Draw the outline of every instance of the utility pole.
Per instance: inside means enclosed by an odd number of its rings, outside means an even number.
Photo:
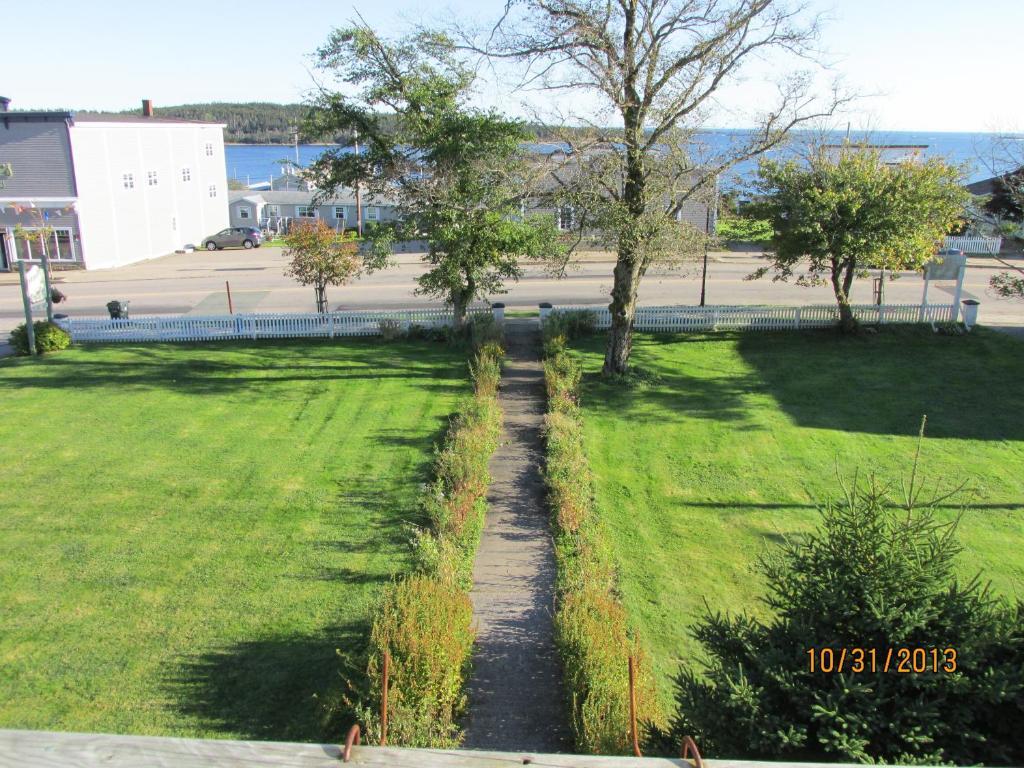
[[[361,239],[363,232],[363,223],[361,199],[361,186],[357,178],[355,185],[355,197],[356,207],[357,233]],[[358,140],[357,138],[354,143],[354,150],[358,157],[360,154],[360,148]]]
[[[703,264],[700,303],[701,308],[705,306],[706,298],[706,283],[708,267],[708,258],[709,240],[711,236],[710,227],[711,229],[711,206],[709,202],[706,211],[706,236],[704,241],[703,256]]]

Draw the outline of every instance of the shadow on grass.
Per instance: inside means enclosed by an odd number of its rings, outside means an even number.
[[[728,335],[708,336],[704,334],[653,334],[643,336],[643,349],[632,359],[646,382],[635,386],[606,378],[599,372],[600,360],[592,356],[586,361],[583,382],[583,397],[588,412],[600,414],[622,414],[632,421],[658,424],[676,415],[680,418],[697,418],[718,421],[741,422],[748,420],[751,411],[743,399],[750,393],[764,389],[764,382],[755,374],[739,374],[729,371],[675,365],[671,359],[658,353],[658,347],[728,340]],[[594,355],[602,353],[607,338],[602,333],[573,344],[578,348]],[[761,429],[753,423],[741,424],[739,429]]]
[[[908,436],[917,435],[923,414],[928,414],[927,435],[933,438],[955,438],[981,440],[1024,440],[1024,360],[1019,343],[1009,337],[979,329],[968,336],[939,336],[928,327],[884,327],[875,335],[844,337],[834,331],[755,333],[739,334],[737,348],[744,361],[757,372],[756,378],[791,419],[799,426],[855,432]]]
[[[201,344],[91,345],[37,359],[23,358],[5,361],[0,371],[0,390],[30,386],[43,389],[71,389],[104,388],[126,390],[165,389],[197,394],[228,392],[255,386],[269,386],[299,382],[400,379],[417,381],[418,386],[435,391],[465,385],[464,361],[459,351],[437,344],[406,342],[376,345],[360,338],[337,341],[318,340],[297,342],[290,340],[268,341],[256,344],[221,342]]]
[[[361,692],[365,686],[365,663],[369,625],[366,621],[328,627],[315,636],[274,637],[238,643],[172,661],[165,670],[165,686],[173,708],[184,716],[197,719],[201,728],[254,740],[318,742],[337,742],[354,719],[354,714],[344,700],[344,691],[348,685]]]

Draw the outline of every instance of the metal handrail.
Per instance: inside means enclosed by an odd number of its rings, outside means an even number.
[[[684,735],[681,752],[681,759],[687,760],[692,758],[695,768],[703,768],[703,763],[701,755],[697,746],[692,737]]]
[[[349,730],[342,753],[342,758],[343,762],[348,763],[351,757],[351,753],[353,745],[359,745],[361,733],[360,726],[354,723]]]

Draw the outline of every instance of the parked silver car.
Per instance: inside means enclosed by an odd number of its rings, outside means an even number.
[[[221,249],[227,247],[242,247],[247,249],[260,246],[262,242],[262,233],[257,229],[249,227],[231,227],[223,230],[203,240],[202,247],[210,251]]]

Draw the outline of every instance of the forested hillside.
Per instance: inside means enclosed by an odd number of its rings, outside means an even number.
[[[226,123],[225,140],[229,142],[248,143],[291,143],[309,107],[302,104],[255,103],[226,103],[192,104],[164,107],[157,106],[154,110],[155,116]],[[311,141],[320,140],[321,137],[300,136],[300,140]]]
[[[300,103],[284,104],[261,102],[238,103],[217,102],[205,104],[190,104],[171,106],[155,106],[154,114],[159,117],[218,122],[226,123],[225,141],[236,143],[271,144],[292,144],[298,129],[300,142],[307,143],[332,142],[344,140],[343,136],[310,136],[302,132],[301,126],[309,106]],[[554,135],[542,126],[530,125],[529,130],[540,140],[555,139]],[[104,113],[91,110],[75,110],[80,115],[99,115]],[[138,109],[132,109],[117,114],[138,114]]]

